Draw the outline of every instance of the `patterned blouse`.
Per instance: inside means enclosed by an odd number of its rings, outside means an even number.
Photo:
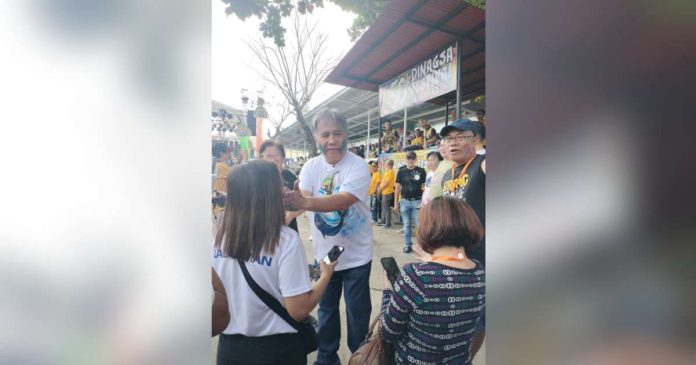
[[[475,260],[476,267],[472,269],[459,269],[432,262],[405,264],[394,285],[394,290],[384,290],[382,300],[381,334],[384,340],[395,344],[394,364],[470,364],[469,355],[470,340],[485,304],[485,276],[483,266]]]

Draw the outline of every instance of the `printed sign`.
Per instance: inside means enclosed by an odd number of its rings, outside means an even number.
[[[402,166],[406,165],[406,152],[398,152],[396,153],[383,153],[379,155],[379,159],[378,163],[381,171],[383,172],[384,166],[386,163],[386,161],[390,159],[394,161],[394,170],[397,171]],[[418,150],[413,152],[416,152],[417,166],[421,167],[427,170],[427,154],[433,151],[438,151],[437,147],[429,150]]]
[[[457,61],[456,46],[452,45],[447,48],[433,55],[426,60],[379,86],[379,99],[380,115],[385,116],[442,95],[456,89]]]

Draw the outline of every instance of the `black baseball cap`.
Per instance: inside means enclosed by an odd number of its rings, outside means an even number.
[[[408,151],[406,155],[406,159],[416,159],[417,157],[416,153],[413,151]]]
[[[441,129],[440,134],[443,137],[447,136],[448,133],[454,130],[465,131],[469,130],[473,132],[475,136],[479,134],[479,127],[477,123],[469,119],[460,119],[446,126]]]

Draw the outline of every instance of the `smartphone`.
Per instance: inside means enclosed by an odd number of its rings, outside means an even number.
[[[337,260],[344,250],[344,247],[336,245],[331,249],[323,260],[325,263],[329,264]]]
[[[386,271],[387,277],[391,284],[393,285],[395,282],[400,270],[394,258],[395,257],[385,257],[381,259],[381,263],[385,271]]]

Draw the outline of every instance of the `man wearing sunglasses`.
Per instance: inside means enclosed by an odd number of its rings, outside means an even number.
[[[415,151],[409,151],[406,156],[406,168],[400,169],[396,177],[394,201],[394,211],[401,212],[404,228],[404,244],[403,253],[410,253],[412,250],[412,242],[411,238],[412,232],[412,226],[418,227],[418,210],[420,206],[423,190],[427,175],[424,169],[416,165],[417,159]]]

